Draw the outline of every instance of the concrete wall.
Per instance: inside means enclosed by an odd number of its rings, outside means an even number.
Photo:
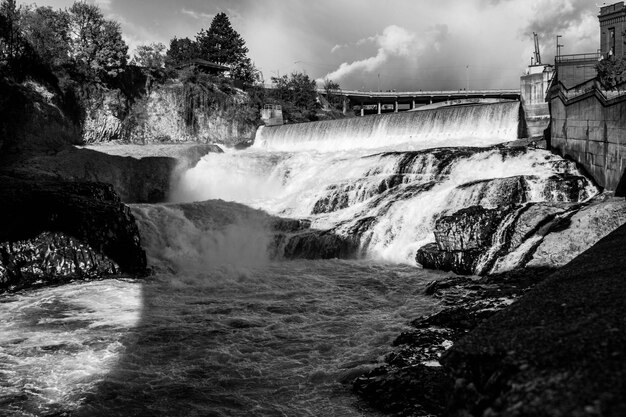
[[[283,117],[282,110],[279,106],[265,106],[261,111],[261,118],[266,126],[270,126],[283,125],[284,123]]]
[[[621,95],[608,101],[599,90],[593,89],[577,96],[568,98],[564,96],[565,91],[562,86],[556,86],[550,93],[551,116],[551,135],[550,148],[565,156],[571,157],[583,166],[599,185],[608,190],[616,191],[618,195],[625,195],[626,187],[624,175],[626,166],[626,95]]]
[[[552,68],[542,65],[529,67],[526,75],[521,76],[520,81],[521,102],[523,107],[527,128],[527,135],[530,137],[542,136],[544,131],[550,125],[550,115],[549,106],[546,100],[546,95],[549,84],[553,74]]]

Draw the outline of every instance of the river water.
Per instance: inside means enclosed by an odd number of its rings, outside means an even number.
[[[345,382],[379,363],[392,341],[415,316],[433,311],[433,301],[422,294],[425,283],[441,275],[412,267],[343,260],[312,261],[300,260],[244,268],[232,266],[176,274],[160,273],[146,280],[109,280],[68,285],[3,296],[0,306],[0,372],[1,378],[0,415],[12,416],[76,415],[250,416],[344,416],[377,415],[359,407]]]

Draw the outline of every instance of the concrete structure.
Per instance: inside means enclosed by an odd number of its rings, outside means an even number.
[[[584,54],[560,55],[555,57],[555,63],[557,78],[566,88],[571,88],[576,86],[596,77],[597,73],[595,66],[601,57],[600,53],[586,53]]]
[[[550,93],[551,121],[551,131],[550,148],[555,151],[580,163],[600,186],[608,190],[616,191],[618,195],[626,195],[625,171],[626,167],[626,94],[603,91],[595,80],[591,80],[582,87],[572,91],[560,83],[551,87]]]
[[[373,92],[344,90],[338,91],[335,93],[344,97],[344,111],[350,108],[362,116],[366,114],[378,114],[390,112],[406,111],[415,109],[425,105],[443,102],[450,102],[453,106],[455,101],[486,98],[484,99],[498,99],[519,100],[520,96],[520,90],[510,89],[512,90],[472,90],[438,91],[398,92],[393,91],[385,92]],[[324,95],[326,91],[322,89],[318,89],[318,94]]]
[[[623,1],[607,6],[601,7],[599,17],[601,42],[600,49],[602,56],[606,59],[611,57],[618,58],[625,57],[624,32],[626,29],[626,8]]]
[[[528,130],[528,136],[533,137],[542,136],[544,132],[550,125],[550,112],[548,103],[546,100],[546,95],[554,74],[554,70],[551,65],[530,65],[525,74],[520,79],[520,84],[521,100]]]
[[[283,125],[284,123],[282,111],[282,107],[279,105],[266,104],[262,110],[261,108],[261,118],[266,126],[272,126]]]
[[[601,37],[600,53],[556,56],[555,61],[557,74],[552,83],[547,97],[550,103],[551,116],[549,148],[580,163],[601,187],[614,191],[619,195],[626,195],[626,186],[624,176],[626,165],[626,92],[618,90],[606,90],[598,81],[595,66],[600,59],[614,59],[624,57],[625,53],[623,32],[626,28],[626,9],[623,1],[609,6],[601,7],[599,17]]]
[[[198,69],[203,72],[214,75],[218,75],[230,70],[230,67],[218,64],[205,60],[198,58],[177,66],[180,70],[181,68],[194,67]]]

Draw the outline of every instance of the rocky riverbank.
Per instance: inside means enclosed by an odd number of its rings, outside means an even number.
[[[481,277],[453,277],[429,284],[426,293],[440,300],[441,310],[433,315],[415,319],[411,323],[415,330],[400,335],[393,343],[394,348],[385,358],[384,365],[354,380],[352,389],[371,407],[400,416],[435,415],[466,416],[534,416],[538,415],[623,416],[626,406],[622,388],[626,379],[624,339],[626,324],[624,320],[623,247],[626,242],[626,226],[622,226],[626,212],[626,201],[603,196],[571,212],[565,222],[545,222],[542,243],[537,246],[525,268]],[[449,233],[440,233],[439,238],[449,237],[451,229],[463,230],[463,250],[475,250],[494,233],[489,227],[481,229],[472,226],[486,225],[500,213],[486,218],[484,209],[473,208],[457,214],[453,218],[476,218],[477,222],[451,223],[451,217],[440,221]],[[461,243],[453,240],[446,242],[452,247]],[[465,255],[472,262],[476,257]]]

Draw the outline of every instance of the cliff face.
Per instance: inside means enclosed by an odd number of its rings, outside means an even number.
[[[83,127],[83,135],[85,142],[89,144],[120,140],[132,143],[188,142],[236,144],[252,140],[258,125],[258,110],[251,104],[248,95],[239,90],[224,91],[214,84],[206,83],[183,83],[179,81],[169,81],[165,84],[152,85],[145,89],[145,93],[130,99],[118,89],[109,90],[99,89],[90,92],[85,100],[85,113]]]

